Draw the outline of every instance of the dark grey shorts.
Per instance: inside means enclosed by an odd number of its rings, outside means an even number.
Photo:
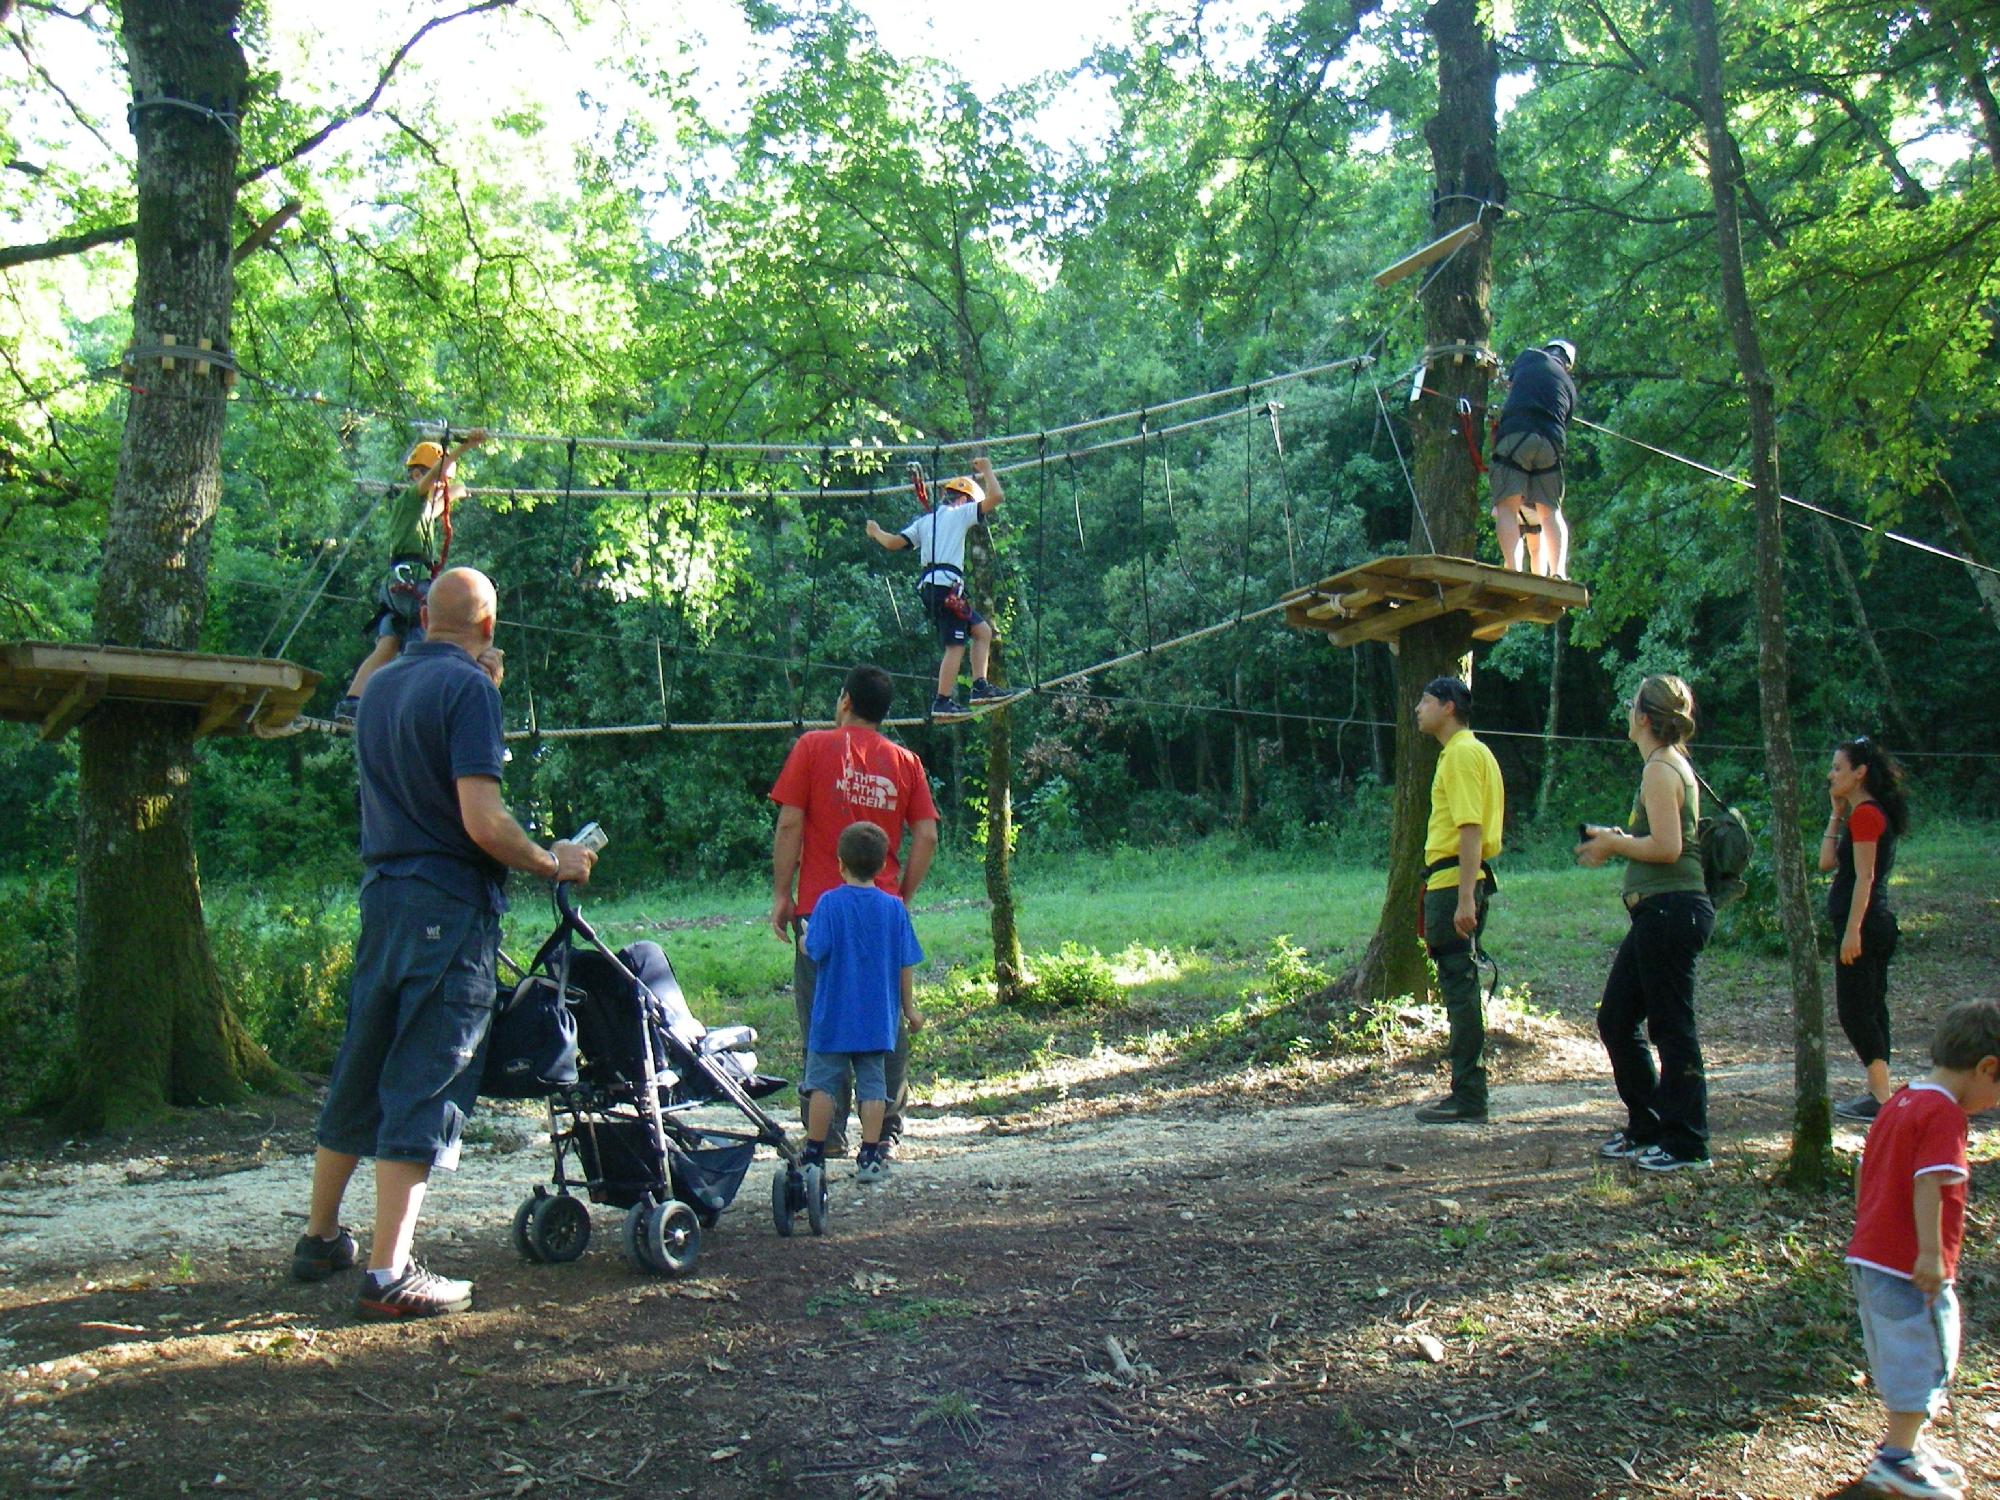
[[[1489,471],[1493,498],[1497,504],[1518,497],[1525,505],[1545,505],[1559,510],[1564,494],[1564,475],[1561,456],[1548,440],[1532,432],[1516,432],[1499,437],[1494,446],[1494,457]]]
[[[319,1146],[346,1154],[456,1168],[462,1127],[475,1102],[496,995],[495,960],[499,934],[498,915],[475,908],[419,878],[377,879],[364,888],[346,1031],[334,1065],[316,1134]]]

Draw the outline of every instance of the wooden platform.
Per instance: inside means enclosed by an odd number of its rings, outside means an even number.
[[[1416,555],[1379,558],[1283,596],[1286,623],[1296,628],[1325,631],[1335,647],[1390,638],[1410,626],[1457,611],[1471,615],[1475,640],[1496,641],[1515,623],[1553,624],[1565,610],[1587,607],[1589,592],[1577,583],[1533,576],[1454,556]]]
[[[283,660],[173,652],[110,646],[20,642],[0,644],[0,719],[39,723],[43,740],[57,740],[102,701],[118,701],[184,705],[198,710],[196,737],[279,729],[292,721],[317,688],[321,674]]]

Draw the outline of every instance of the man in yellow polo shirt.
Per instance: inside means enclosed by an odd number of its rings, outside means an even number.
[[[1505,794],[1500,769],[1491,751],[1468,730],[1472,696],[1466,683],[1455,677],[1440,677],[1428,683],[1414,710],[1419,730],[1436,738],[1442,747],[1433,782],[1431,812],[1426,838],[1422,933],[1436,968],[1450,1026],[1451,1092],[1416,1111],[1416,1119],[1426,1123],[1478,1123],[1488,1117],[1487,1077],[1482,1059],[1485,1033],[1475,954],[1494,882],[1485,862],[1500,854]]]

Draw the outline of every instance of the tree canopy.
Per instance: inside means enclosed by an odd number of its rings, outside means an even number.
[[[373,48],[335,47],[309,9],[274,0],[245,12],[248,96],[239,106],[238,242],[297,205],[235,268],[235,357],[202,647],[287,654],[327,674],[323,713],[357,659],[382,543],[368,510],[422,421],[556,438],[497,442],[468,461],[453,553],[500,583],[517,726],[780,718],[824,712],[848,663],[882,661],[915,706],[934,660],[907,573],[861,534],[913,515],[896,443],[924,446],[1049,428],[1366,353],[1377,363],[1086,434],[993,450],[1013,470],[994,531],[1014,681],[1031,682],[1265,605],[1286,588],[1410,542],[1410,374],[1425,345],[1413,281],[1377,290],[1368,276],[1429,236],[1435,61],[1419,7],[1297,0],[1251,23],[1204,6],[1146,11],[1125,36],[1040,77],[994,82],[976,64],[898,53],[857,3],[752,3],[714,24],[736,40],[719,49],[678,16],[589,3],[404,6]],[[1985,460],[1996,445],[1993,315],[2000,264],[2000,119],[1990,85],[2000,36],[1982,8],[1751,0],[1721,18],[1722,75],[1741,169],[1745,271],[1774,377],[1786,492],[1875,531],[1792,511],[1787,629],[1802,754],[1860,729],[1900,741],[1941,810],[1992,796],[1975,724],[1934,710],[1995,653],[2000,607],[1992,576],[1888,539],[1890,529],[1970,557],[1995,523]],[[1479,649],[1480,711],[1513,782],[1613,796],[1600,739],[1640,671],[1682,671],[1704,699],[1704,737],[1742,787],[1756,768],[1756,643],[1745,586],[1754,540],[1748,496],[1627,437],[1733,472],[1748,465],[1744,395],[1717,302],[1705,144],[1683,8],[1650,0],[1521,0],[1498,8],[1505,211],[1490,227],[1496,349],[1572,337],[1584,396],[1569,478],[1575,570],[1594,590],[1561,658],[1559,742],[1543,742],[1552,657],[1538,630]],[[24,3],[1,7],[0,134],[0,603],[10,636],[87,639],[131,368],[134,191],[115,9]],[[1340,655],[1264,621],[1220,633],[1015,710],[1015,801],[1023,846],[1169,838],[1231,824],[1272,842],[1369,812],[1399,705],[1381,647]],[[527,741],[507,790],[545,828],[617,808],[658,870],[709,875],[754,868],[769,838],[763,799],[783,737]],[[338,742],[310,736],[204,749],[195,832],[210,878],[336,878],[353,858],[351,772]],[[61,863],[74,811],[75,749],[0,734],[15,862]],[[973,839],[988,771],[947,730],[919,730],[955,838]],[[1101,133],[1080,144],[1051,136],[1054,100],[1102,100]],[[539,49],[571,91],[511,89],[511,58]],[[630,452],[569,442],[605,434],[693,446]]]

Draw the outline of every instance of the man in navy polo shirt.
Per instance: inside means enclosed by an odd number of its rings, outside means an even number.
[[[411,1257],[414,1229],[432,1168],[456,1168],[463,1124],[474,1104],[496,993],[496,959],[507,869],[561,881],[587,882],[595,855],[564,840],[547,849],[532,841],[501,802],[502,720],[497,686],[481,660],[492,647],[498,605],[492,582],[474,569],[452,569],[434,580],[422,615],[426,636],[373,676],[359,709],[354,734],[361,792],[361,918],[345,1033],[319,1121],[312,1196],[306,1231],[293,1250],[293,1276],[314,1281],[355,1264],[358,1246],[338,1218],[342,1197],[361,1156],[375,1161],[376,1222],[357,1312],[366,1319],[401,1319],[464,1311],[472,1304],[472,1283],[433,1275]]]

